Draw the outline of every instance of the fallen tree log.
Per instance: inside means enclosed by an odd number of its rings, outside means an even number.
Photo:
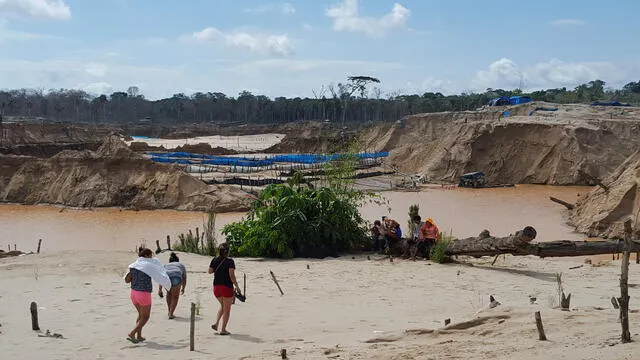
[[[506,237],[492,237],[486,229],[478,237],[474,237],[452,241],[445,252],[449,256],[470,256],[474,257],[493,256],[504,254],[509,254],[519,256],[534,255],[542,258],[549,257],[570,257],[620,253],[626,250],[633,252],[640,252],[640,244],[636,242],[630,242],[630,248],[626,249],[625,243],[619,240],[603,241],[570,241],[566,240],[531,243],[536,236],[536,231],[531,226]]]
[[[554,197],[550,197],[550,200],[556,203],[560,204],[564,206],[569,210],[573,210],[575,207],[575,205]]]

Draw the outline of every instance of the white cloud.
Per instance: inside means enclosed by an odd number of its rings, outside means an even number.
[[[30,41],[48,39],[54,39],[57,37],[47,35],[27,32],[21,31],[12,30],[6,26],[6,21],[0,19],[0,43],[8,41]]]
[[[296,11],[295,7],[289,2],[278,4],[274,4],[274,3],[262,5],[256,7],[250,8],[245,9],[244,11],[250,13],[256,13],[260,14],[263,13],[276,11],[286,15],[290,15],[295,13]]]
[[[86,73],[95,77],[104,77],[107,73],[109,68],[105,65],[100,63],[90,63],[86,65],[85,70]]]
[[[294,14],[296,11],[295,7],[290,3],[284,3],[282,6],[282,12],[285,14]]]
[[[586,22],[582,20],[576,19],[558,19],[551,22],[551,25],[556,26],[577,26],[586,25]]]
[[[395,3],[391,11],[379,18],[361,16],[359,13],[359,0],[342,0],[342,2],[329,8],[325,11],[325,15],[333,20],[333,29],[336,31],[359,32],[371,36],[378,37],[383,36],[392,30],[397,29],[404,28],[411,15],[411,11],[399,3]]]
[[[82,83],[75,86],[74,88],[82,90],[92,95],[96,96],[104,94],[108,95],[114,92],[114,88],[111,84],[104,82],[97,82],[93,83],[85,84]]]
[[[478,89],[493,88],[515,88],[521,85],[526,89],[533,89],[563,87],[572,87],[592,80],[599,79],[606,81],[612,85],[619,85],[627,79],[638,75],[633,66],[623,66],[608,62],[565,62],[555,59],[546,62],[542,62],[526,67],[521,67],[510,59],[503,58],[491,64],[487,70],[483,70],[478,72],[473,82]]]
[[[279,34],[281,35],[249,33],[244,31],[224,32],[212,27],[209,27],[192,34],[192,39],[201,43],[216,42],[222,42],[229,47],[242,48],[258,53],[267,53],[273,55],[288,56],[294,53],[294,44],[287,34]]]
[[[0,0],[0,16],[4,14],[5,15],[32,18],[38,18],[60,20],[66,20],[71,18],[71,11],[69,6],[62,0]]]

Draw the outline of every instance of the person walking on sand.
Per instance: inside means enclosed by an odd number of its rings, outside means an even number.
[[[177,306],[180,295],[184,293],[187,282],[187,272],[185,267],[179,260],[178,256],[173,251],[170,255],[168,264],[164,265],[164,267],[171,281],[171,288],[167,292],[168,319],[175,319],[174,313]],[[163,296],[163,289],[161,284],[159,287],[158,294],[161,299]]]
[[[234,287],[236,293],[241,294],[235,275],[235,264],[234,260],[228,257],[229,253],[229,247],[227,243],[223,243],[218,246],[219,255],[211,261],[208,271],[209,274],[214,274],[213,285],[213,294],[220,304],[220,308],[217,314],[216,321],[212,326],[213,330],[218,331],[220,324],[222,318],[222,325],[218,334],[221,335],[227,335],[231,334],[227,330],[227,326],[229,319],[234,296]]]
[[[131,284],[131,292],[130,297],[132,302],[138,313],[135,327],[128,335],[127,340],[135,344],[146,340],[142,335],[142,329],[148,321],[150,316],[152,301],[152,280],[165,287],[170,289],[171,283],[168,275],[159,260],[153,258],[153,253],[150,249],[140,247],[138,255],[138,259],[133,263],[129,265],[128,271],[124,278],[125,282]]]

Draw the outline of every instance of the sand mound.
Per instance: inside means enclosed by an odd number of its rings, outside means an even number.
[[[78,207],[128,207],[140,209],[157,209],[206,210],[214,206],[218,212],[247,210],[249,200],[244,192],[238,189],[219,186],[209,186],[185,173],[173,166],[155,163],[132,151],[117,137],[113,136],[108,138],[96,152],[65,150],[48,159],[38,159],[30,157],[0,156],[0,164],[3,174],[0,178],[0,200],[25,204],[50,203]]]
[[[571,216],[571,223],[576,226],[576,230],[587,234],[592,237],[623,238],[624,234],[623,223],[628,219],[632,219],[633,229],[639,230],[638,216],[640,209],[640,194],[637,187],[640,182],[640,150],[632,155],[605,179],[602,182],[609,187],[608,191],[600,187],[596,187],[586,196],[579,201]]]
[[[605,176],[625,160],[640,144],[640,131],[636,121],[626,119],[611,119],[599,120],[592,117],[603,114],[591,114],[588,107],[577,105],[560,109],[554,117],[521,115],[535,108],[535,104],[511,108],[512,116],[498,120],[502,111],[496,110],[426,114],[410,116],[394,125],[378,126],[364,133],[360,138],[368,150],[392,152],[387,163],[397,167],[399,171],[410,174],[421,173],[434,180],[456,182],[458,177],[465,172],[484,171],[491,183],[525,183],[563,185],[589,183],[580,170],[597,177]]]

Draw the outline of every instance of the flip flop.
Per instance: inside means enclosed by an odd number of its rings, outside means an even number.
[[[212,326],[211,324],[211,328],[215,331],[217,331],[217,327],[214,323]]]
[[[217,335],[225,336],[230,335],[230,332],[226,331],[222,331]]]
[[[138,344],[140,341],[135,338],[131,337],[127,337],[127,339],[125,339],[133,343],[134,344]]]
[[[137,338],[135,339],[139,342],[143,342],[147,339],[143,337],[139,337],[141,338]]]

